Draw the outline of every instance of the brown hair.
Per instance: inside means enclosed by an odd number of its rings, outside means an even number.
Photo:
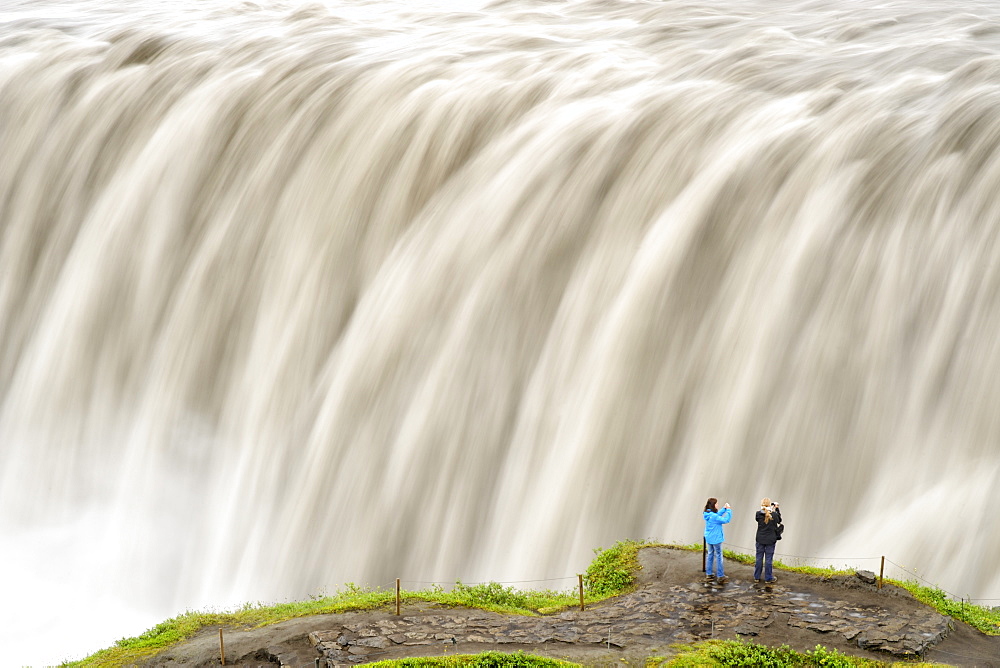
[[[708,499],[706,503],[705,510],[706,511],[718,512],[717,502],[719,501],[713,497]]]

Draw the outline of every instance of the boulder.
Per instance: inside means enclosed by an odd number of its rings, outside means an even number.
[[[865,570],[856,570],[856,576],[864,582],[868,584],[874,584],[877,582],[877,578],[873,572]]]

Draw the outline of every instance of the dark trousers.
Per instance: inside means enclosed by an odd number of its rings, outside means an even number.
[[[773,579],[773,574],[772,567],[775,544],[766,544],[756,543],[756,556],[754,574],[754,580],[761,580],[762,568],[765,581],[769,581]]]

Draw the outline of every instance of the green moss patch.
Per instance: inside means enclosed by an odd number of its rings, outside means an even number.
[[[456,666],[474,668],[577,668],[580,664],[521,653],[484,652],[479,654],[436,657],[410,658],[395,660],[389,660],[368,664],[373,668],[447,667]]]
[[[710,640],[688,645],[673,646],[678,655],[668,658],[652,658],[647,661],[647,667],[694,668],[708,666],[750,666],[764,668],[800,668],[813,667],[836,668],[878,668],[896,665],[917,666],[926,666],[931,664],[894,664],[846,655],[817,645],[815,649],[807,652],[798,652],[785,645],[775,648],[738,640],[732,641]]]

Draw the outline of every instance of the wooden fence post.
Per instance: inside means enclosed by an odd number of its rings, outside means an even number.
[[[225,666],[226,664],[225,652],[224,648],[223,631],[221,627],[219,630],[220,656],[221,658],[221,665]]]
[[[398,617],[401,613],[401,603],[400,578],[396,578],[395,589],[395,602],[396,608],[395,613]]]
[[[578,574],[579,595],[580,605],[580,610],[584,612],[584,597],[583,578],[583,574]]]
[[[881,558],[881,562],[879,578],[878,589],[880,589],[883,587],[883,583],[884,569],[885,559],[884,554]]]

